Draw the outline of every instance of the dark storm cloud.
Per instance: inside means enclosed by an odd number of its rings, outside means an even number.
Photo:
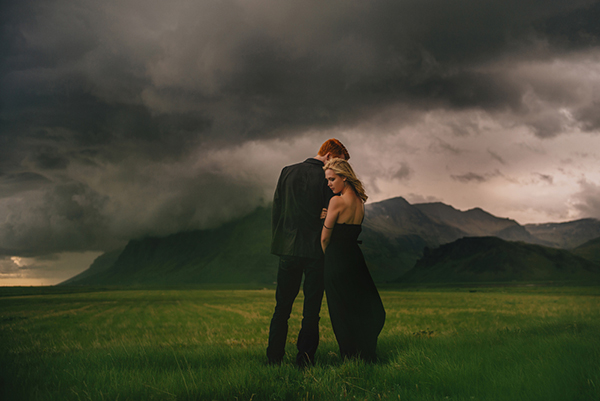
[[[32,1],[10,7],[3,38],[7,42],[3,74],[4,103],[8,111],[4,118],[9,122],[29,114],[38,125],[68,128],[92,142],[120,140],[124,135],[144,140],[163,139],[166,131],[154,127],[157,114],[174,114],[188,120],[181,127],[171,120],[166,132],[184,134],[170,142],[184,142],[195,135],[252,138],[309,127],[333,125],[363,116],[381,104],[410,100],[425,107],[440,106],[454,108],[478,107],[486,109],[521,108],[522,86],[507,79],[503,72],[478,71],[477,67],[509,53],[523,51],[535,40],[547,40],[560,50],[572,46],[592,46],[599,33],[592,22],[593,12],[586,11],[591,2],[527,1],[396,2],[392,1],[354,2],[309,3],[256,1],[243,3],[232,1],[190,3],[177,1],[170,9],[158,3],[131,2],[97,4],[60,1],[49,3]],[[549,128],[533,125],[540,133]],[[151,101],[152,96],[159,98],[162,104]],[[125,105],[142,107],[123,110]]]
[[[583,130],[592,132],[600,129],[600,101],[594,101],[587,105],[580,108],[576,112],[576,118],[580,123]]]
[[[25,189],[30,189],[37,188],[41,185],[52,183],[49,179],[39,174],[28,172],[24,172],[22,173],[0,174],[0,184],[4,188],[8,188],[13,187],[17,190],[21,188],[27,190]]]
[[[2,188],[2,192],[0,192],[0,198],[12,196],[21,192],[37,189],[51,184],[50,180],[42,175],[30,172],[23,172],[19,173],[12,173],[4,175],[0,174],[0,187]]]
[[[502,165],[506,165],[506,161],[500,156],[496,153],[488,149],[487,151],[490,156],[495,160],[502,164]]]
[[[263,201],[264,185],[255,177],[239,180],[235,168],[223,173],[208,166],[196,168],[192,159],[261,139],[290,138],[307,131],[349,126],[398,103],[415,111],[438,109],[454,110],[479,109],[494,113],[511,113],[512,123],[524,123],[539,137],[554,137],[563,131],[567,118],[553,115],[564,94],[578,96],[566,84],[545,92],[552,77],[533,85],[512,73],[512,62],[541,60],[598,46],[598,2],[587,1],[391,1],[233,1],[113,1],[28,0],[4,2],[0,11],[0,235],[5,253],[30,254],[65,250],[106,249],[135,235],[162,234],[214,224]],[[572,116],[582,128],[591,131],[599,127],[597,104],[573,101]],[[457,136],[473,135],[478,128],[458,121],[449,126]],[[459,154],[462,150],[439,139],[432,150]],[[487,176],[471,173],[452,177],[463,182],[484,181]],[[411,169],[406,163],[392,172],[397,179],[409,178]]]
[[[407,162],[402,162],[398,168],[392,173],[392,178],[400,180],[404,180],[409,178],[413,172],[413,171]]]
[[[495,171],[482,174],[471,172],[459,175],[451,174],[451,178],[456,181],[463,183],[481,183],[489,181],[491,179],[498,177],[503,177],[502,171],[496,170]]]
[[[16,255],[30,257],[65,251],[76,252],[88,250],[109,250],[125,244],[129,239],[152,235],[162,235],[199,228],[212,227],[232,217],[246,214],[255,207],[266,203],[262,188],[253,182],[237,181],[217,171],[187,174],[183,171],[160,174],[153,169],[160,169],[162,165],[153,165],[150,172],[132,172],[125,167],[114,175],[115,182],[101,185],[102,193],[81,182],[69,181],[48,186],[41,186],[5,199],[0,204],[0,214],[6,219],[0,222],[0,255]],[[21,177],[22,182],[39,181],[39,177]],[[231,194],[243,194],[233,198]]]
[[[464,151],[458,148],[439,138],[434,138],[429,147],[433,152],[442,153],[448,153],[456,155],[460,155]]]
[[[65,250],[69,251],[87,249],[97,244],[98,240],[97,236],[106,231],[107,222],[102,213],[102,209],[107,201],[106,197],[96,193],[84,184],[71,182],[53,186],[46,190],[31,191],[13,199],[7,199],[0,210],[6,217],[0,224],[0,241],[2,245],[4,254],[28,256]]]
[[[584,179],[579,182],[580,190],[575,196],[575,207],[583,213],[583,215],[600,219],[600,185],[597,185]]]
[[[457,181],[465,183],[474,182],[483,182],[487,181],[487,177],[476,173],[471,172],[460,175],[451,175],[451,178]]]
[[[540,30],[544,32],[556,43],[562,44],[571,48],[592,46],[596,46],[600,44],[600,26],[597,21],[600,21],[600,3],[593,2],[587,6],[581,7],[577,7],[564,13],[552,16],[542,20],[535,24]]]
[[[539,180],[546,183],[547,184],[553,184],[554,180],[553,176],[545,174],[537,173],[534,174],[539,178]]]

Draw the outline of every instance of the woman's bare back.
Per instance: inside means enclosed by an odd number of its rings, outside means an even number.
[[[364,204],[362,201],[354,191],[349,191],[339,197],[343,200],[343,209],[339,213],[338,218],[336,224],[355,224],[357,225],[362,223],[364,216]]]

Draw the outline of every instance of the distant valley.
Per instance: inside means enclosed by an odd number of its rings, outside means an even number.
[[[453,281],[470,282],[526,280],[579,280],[600,279],[600,220],[585,219],[562,223],[520,225],[514,220],[496,217],[479,208],[461,211],[442,203],[411,204],[399,197],[367,205],[365,219],[361,236],[363,253],[376,282],[442,282]],[[125,248],[103,254],[84,272],[62,283],[64,285],[105,285],[229,283],[273,283],[276,278],[278,258],[270,253],[270,208],[261,207],[245,217],[231,221],[217,228],[180,233],[160,238],[146,238],[131,240]]]

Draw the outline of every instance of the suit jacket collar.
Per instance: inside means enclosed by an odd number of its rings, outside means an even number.
[[[304,163],[307,163],[317,165],[321,167],[325,166],[323,165],[325,164],[321,161],[317,159],[313,158],[307,158]]]

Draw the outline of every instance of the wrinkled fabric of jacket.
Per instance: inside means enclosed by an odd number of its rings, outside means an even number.
[[[320,218],[322,208],[326,208],[333,194],[327,185],[323,169],[324,164],[317,159],[309,158],[303,162],[285,167],[281,172],[274,195],[272,214],[272,234],[271,253],[281,256],[293,256],[317,259],[323,257],[320,241],[320,236],[323,222]]]

